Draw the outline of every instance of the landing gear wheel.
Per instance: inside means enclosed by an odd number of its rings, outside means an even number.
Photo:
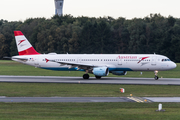
[[[101,79],[101,76],[96,76],[95,75],[96,79]]]
[[[154,79],[157,80],[160,78],[157,76],[155,76]]]
[[[89,75],[88,74],[84,74],[83,77],[83,79],[89,79]]]
[[[157,70],[153,72],[155,73],[155,75],[154,79],[157,80],[159,79],[158,74],[157,76],[158,72]]]

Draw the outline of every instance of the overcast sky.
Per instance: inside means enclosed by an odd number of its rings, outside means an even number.
[[[81,16],[96,17],[110,16],[116,18],[120,17],[124,17],[128,19],[137,18],[144,18],[144,17],[149,15],[152,13],[159,13],[164,16],[168,17],[170,15],[177,18],[180,18],[180,0],[64,0],[64,4],[63,13],[66,14],[70,14],[74,16],[75,17]],[[28,18],[33,18],[40,17],[51,18],[55,13],[55,9],[54,0],[0,0],[0,19],[2,19],[10,21],[14,21],[25,20]]]

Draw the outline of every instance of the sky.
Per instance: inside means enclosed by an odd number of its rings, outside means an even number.
[[[167,17],[170,15],[176,18],[180,18],[180,0],[64,0],[64,3],[63,14],[70,14],[75,17],[81,16],[94,17],[99,17],[110,16],[114,18],[123,17],[127,19],[139,18],[143,18],[150,15],[150,14],[159,13],[164,16]],[[40,17],[51,18],[55,13],[55,7],[54,0],[0,0],[0,19],[11,21],[23,21],[29,18],[35,18]]]

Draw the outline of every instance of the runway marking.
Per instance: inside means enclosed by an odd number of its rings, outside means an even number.
[[[127,97],[127,98],[139,103],[151,103],[152,101],[139,97]]]

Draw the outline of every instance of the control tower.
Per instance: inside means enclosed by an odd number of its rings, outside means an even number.
[[[57,15],[62,16],[63,14],[63,6],[64,0],[54,0],[55,2],[55,15]]]

